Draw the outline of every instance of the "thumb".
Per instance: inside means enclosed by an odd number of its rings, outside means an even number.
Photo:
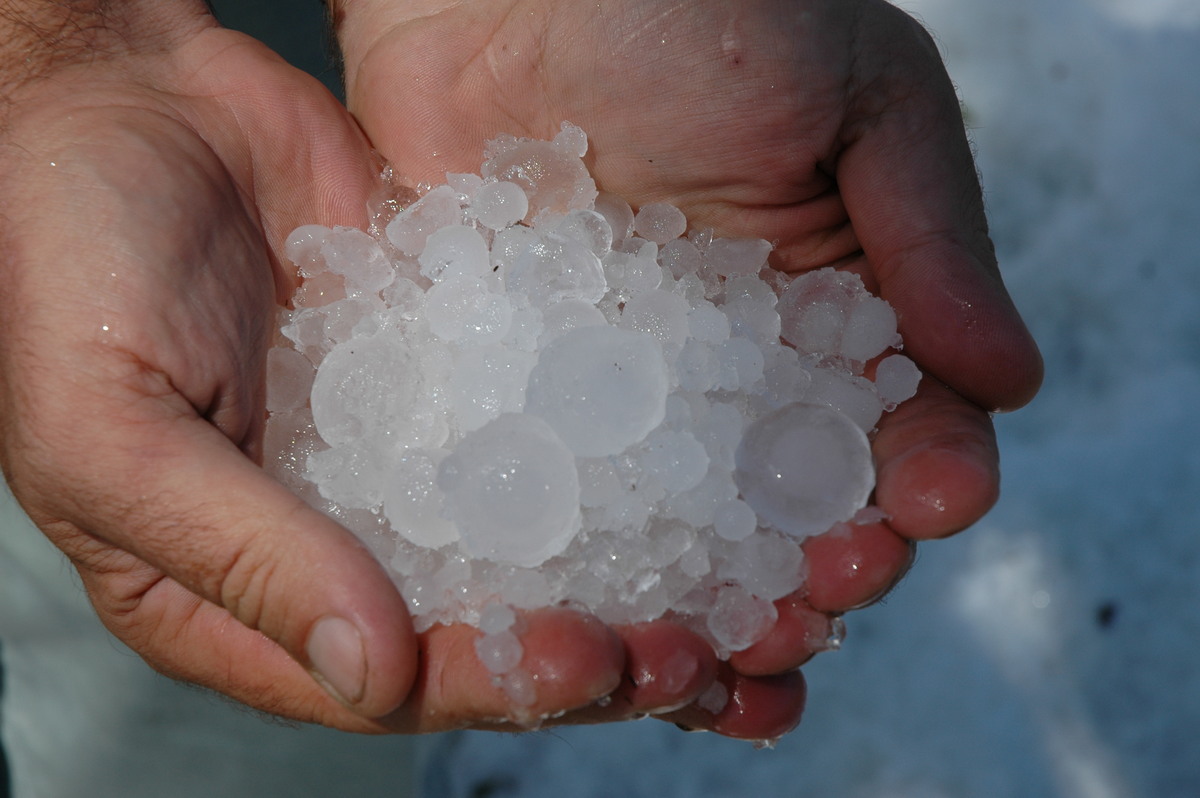
[[[932,374],[984,409],[1012,409],[1029,402],[1041,383],[1042,363],[1038,350],[1003,285],[988,232],[981,192],[955,92],[931,38],[916,22],[901,11],[888,6],[886,26],[877,15],[873,29],[858,36],[860,83],[846,128],[846,147],[837,164],[837,178],[858,237],[879,281],[880,294],[897,308],[908,351]]]
[[[361,719],[383,717],[408,697],[415,676],[417,644],[403,600],[370,552],[347,531],[300,501],[253,464],[231,441],[173,394],[166,400],[146,399],[153,416],[134,424],[94,425],[88,430],[77,430],[69,470],[50,468],[46,473],[70,474],[69,491],[58,491],[59,520],[43,519],[58,543],[79,565],[92,600],[105,624],[156,668],[178,678],[208,686],[257,708],[301,720],[367,731]],[[64,526],[89,534],[62,534]]]

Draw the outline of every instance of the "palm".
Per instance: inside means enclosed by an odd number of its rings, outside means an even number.
[[[622,2],[603,5],[533,1],[513,3],[496,24],[479,24],[467,8],[398,28],[376,42],[352,76],[350,104],[375,143],[413,180],[436,180],[443,172],[477,169],[484,140],[502,132],[548,138],[564,119],[579,125],[590,135],[592,168],[601,186],[639,203],[660,199],[682,205],[697,223],[777,241],[784,259],[798,266],[835,259],[857,248],[851,235],[831,177],[820,168],[834,156],[845,107],[848,59],[830,63],[823,54],[846,51],[845,43],[827,42],[818,50],[799,27],[800,5],[761,1],[758,15],[734,4],[711,2],[671,9],[667,3]],[[393,76],[425,74],[410,90],[385,90]],[[792,48],[797,58],[763,57],[770,48]],[[455,45],[431,50],[452,29]]]
[[[693,222],[729,234],[762,236],[777,243],[773,264],[788,271],[830,265],[853,269],[898,308],[908,353],[959,397],[929,379],[920,397],[886,423],[875,445],[880,472],[879,503],[892,514],[894,528],[915,538],[946,534],[973,522],[993,501],[997,474],[990,423],[978,408],[1016,407],[1028,400],[1040,380],[1040,360],[999,280],[984,220],[980,193],[953,92],[928,37],[906,16],[880,0],[754,0],[748,3],[617,0],[608,3],[513,0],[503,3],[461,4],[408,21],[403,4],[376,4],[373,12],[347,16],[341,25],[350,106],[378,148],[411,180],[437,182],[444,172],[476,169],[484,140],[500,132],[548,137],[567,119],[590,133],[592,168],[600,185],[637,203],[661,199],[679,203]]]

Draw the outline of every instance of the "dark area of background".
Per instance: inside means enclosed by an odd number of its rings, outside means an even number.
[[[217,19],[224,25],[246,33],[262,41],[294,65],[317,77],[336,95],[341,96],[341,78],[326,22],[326,9],[321,0],[209,0]]]

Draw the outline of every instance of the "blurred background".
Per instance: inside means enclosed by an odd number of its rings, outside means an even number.
[[[897,3],[933,29],[959,91],[976,149],[1003,275],[1047,356],[1047,384],[1033,406],[997,420],[1004,462],[1003,498],[991,515],[959,538],[922,545],[916,569],[885,604],[851,615],[846,645],[808,665],[809,707],[803,725],[771,751],[651,721],[520,735],[457,733],[412,740],[363,738],[277,724],[157,676],[102,631],[62,559],[26,522],[7,496],[0,497],[0,634],[4,671],[2,731],[17,796],[407,796],[414,790],[427,798],[782,796],[800,798],[1193,798],[1200,793],[1200,534],[1200,462],[1195,404],[1200,394],[1200,20],[1200,0],[913,0]],[[258,36],[333,87],[338,80],[323,47],[321,6],[276,0],[225,0],[215,5],[223,22]]]

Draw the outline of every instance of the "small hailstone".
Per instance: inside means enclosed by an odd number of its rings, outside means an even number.
[[[664,346],[677,351],[685,342],[689,333],[689,305],[682,297],[668,291],[658,289],[640,292],[625,303],[621,318],[621,327],[651,334]]]
[[[915,395],[921,376],[920,370],[913,361],[902,355],[892,355],[880,361],[876,368],[875,387],[884,403],[886,409],[890,410]]]
[[[635,216],[628,203],[622,198],[612,193],[600,191],[594,203],[594,210],[606,219],[613,234],[613,247],[622,243],[633,234]]]
[[[777,610],[771,602],[755,597],[738,586],[725,586],[718,593],[716,603],[708,617],[707,624],[708,630],[722,647],[730,651],[744,650],[765,637],[773,627],[778,617]]]
[[[412,543],[430,548],[437,548],[455,541],[459,538],[457,529],[441,515],[445,497],[436,484],[437,467],[446,454],[443,450],[431,451],[408,449],[397,460],[387,474],[387,479],[383,487],[383,505],[385,514],[394,530]]]
[[[741,541],[754,534],[757,527],[757,517],[753,510],[745,502],[738,499],[730,499],[717,507],[714,514],[714,530],[719,537],[732,541]]]
[[[575,209],[563,216],[553,216],[545,228],[559,235],[577,241],[585,246],[599,258],[603,258],[612,250],[613,232],[610,223],[603,215],[593,210],[585,209]]]
[[[288,237],[285,243],[284,251],[286,258],[296,265],[300,276],[307,278],[327,269],[321,250],[322,245],[326,237],[330,232],[330,228],[320,225],[304,225],[295,229]]]
[[[420,255],[430,235],[441,228],[461,223],[462,210],[454,190],[447,185],[434,189],[408,208],[400,212],[386,227],[386,237],[403,254],[415,257]]]
[[[480,616],[479,628],[485,635],[498,633],[507,630],[516,623],[516,615],[512,608],[503,604],[491,603],[483,609]]]
[[[483,179],[478,175],[470,173],[446,173],[446,184],[452,188],[457,194],[461,205],[465,204],[483,184]]]
[[[594,182],[580,158],[578,136],[569,130],[561,138],[551,142],[540,141],[503,135],[489,142],[485,149],[486,160],[481,171],[482,177],[512,182],[520,186],[528,198],[530,207],[526,217],[535,216],[542,210],[564,213],[576,208],[586,208],[595,200],[597,193]]]
[[[718,238],[713,240],[704,252],[704,261],[707,267],[720,276],[729,277],[748,275],[755,275],[766,267],[768,255],[772,248],[770,242],[760,239],[732,239]]]
[[[509,291],[525,295],[532,304],[543,308],[565,299],[580,299],[594,304],[602,299],[607,288],[603,266],[594,253],[578,241],[551,233],[544,236],[534,236],[517,249],[504,274]]]
[[[696,701],[696,706],[714,715],[718,714],[727,706],[729,698],[728,689],[719,681],[714,683],[699,696]]]
[[[543,328],[538,342],[543,346],[551,340],[569,331],[580,327],[605,325],[606,320],[603,314],[594,304],[581,300],[563,300],[547,307],[543,314]]]
[[[640,236],[659,244],[665,244],[680,237],[686,232],[687,224],[684,214],[676,207],[668,203],[660,202],[653,202],[640,207],[634,219],[634,231]]]
[[[660,428],[646,438],[641,462],[647,474],[657,480],[663,487],[672,492],[686,491],[698,485],[707,473],[709,459],[703,447],[690,432],[664,430]]]
[[[523,645],[514,633],[505,629],[498,632],[483,635],[475,639],[474,646],[477,656],[489,672],[497,675],[508,673],[518,666],[524,654]]]
[[[491,272],[490,254],[486,243],[480,233],[471,227],[463,225],[452,225],[437,230],[428,236],[426,243],[418,259],[421,274],[434,282],[451,277],[465,277],[482,278]]]
[[[848,360],[862,362],[872,358],[900,342],[896,329],[895,311],[883,300],[870,294],[857,275],[828,267],[800,275],[788,285],[780,297],[778,307],[782,325],[781,336],[802,352],[844,357]]]
[[[483,182],[471,198],[470,213],[485,227],[498,231],[517,223],[525,217],[528,212],[528,200],[520,185],[507,181]]]
[[[352,227],[334,227],[321,244],[321,255],[330,271],[343,276],[348,294],[375,295],[392,283],[395,277],[395,271],[379,243],[367,233]]]
[[[702,258],[700,252],[692,242],[685,238],[677,238],[666,243],[660,251],[660,260],[676,280],[680,279],[689,274],[694,274],[700,271],[702,264]]]
[[[508,332],[512,319],[512,306],[507,296],[492,293],[484,280],[476,277],[460,277],[447,278],[433,285],[427,293],[426,310],[431,331],[444,341],[461,342],[465,345],[484,345],[498,343]]]

